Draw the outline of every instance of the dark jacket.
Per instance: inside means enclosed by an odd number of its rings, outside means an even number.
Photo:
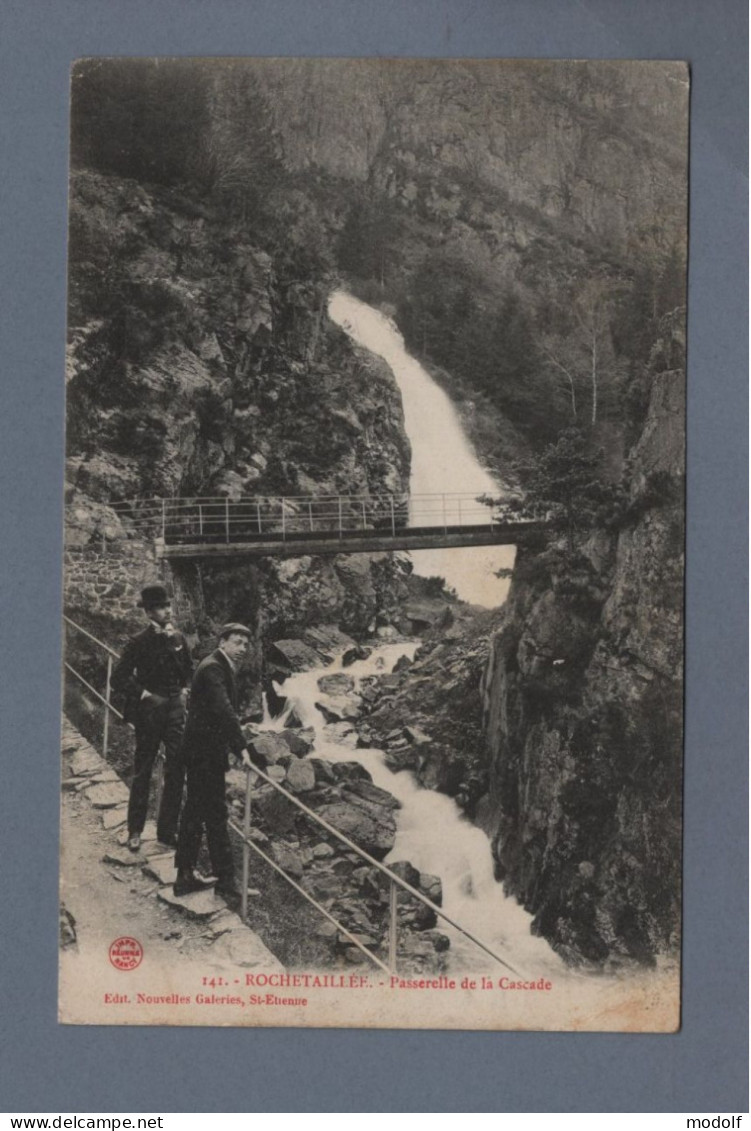
[[[146,629],[128,642],[113,672],[111,683],[116,702],[121,701],[125,722],[135,722],[144,689],[157,696],[175,695],[189,684],[193,666],[189,648],[184,636],[179,631],[170,636],[156,631],[151,623]]]
[[[238,703],[237,687],[234,672],[230,662],[221,650],[217,649],[200,663],[195,673],[191,687],[189,708],[183,740],[183,749],[188,762],[220,763],[226,771],[229,765],[228,751],[238,755],[247,745],[237,713]]]

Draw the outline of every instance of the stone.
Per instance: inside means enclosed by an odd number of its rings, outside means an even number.
[[[321,712],[327,722],[335,722],[358,719],[362,709],[362,699],[356,694],[344,695],[322,695],[315,703],[316,708]]]
[[[372,806],[367,808],[347,800],[321,805],[317,811],[319,815],[342,833],[354,841],[358,846],[378,859],[382,859],[393,848],[396,832],[396,825],[391,808]]]
[[[106,764],[91,746],[86,745],[77,750],[71,761],[71,770],[74,776],[90,775],[102,771],[106,768]]]
[[[309,753],[314,747],[315,730],[310,727],[299,731],[286,729],[280,733],[282,737],[292,753],[298,757],[303,757]]]
[[[355,682],[353,677],[343,672],[335,672],[323,676],[318,679],[317,683],[319,690],[328,695],[337,695],[350,692],[354,689]]]
[[[289,728],[298,729],[303,728],[304,725],[298,714],[294,708],[291,708],[285,719],[286,727],[288,730]]]
[[[311,762],[301,759],[294,759],[290,764],[287,770],[287,785],[295,792],[306,792],[313,789],[316,783],[315,778],[315,769]]]
[[[113,770],[108,770],[102,773],[94,775],[89,780],[93,783],[98,784],[107,782],[120,781],[119,775]]]
[[[273,857],[276,863],[286,872],[296,879],[302,877],[304,869],[302,862],[298,853],[283,842],[272,842],[271,851]]]
[[[409,656],[403,655],[397,660],[392,669],[394,673],[403,671],[409,669],[412,665],[412,661]]]
[[[172,886],[166,886],[157,892],[157,899],[181,911],[190,917],[203,919],[207,918],[224,909],[225,905],[214,892],[212,888],[182,896],[175,896]]]
[[[176,878],[177,873],[174,862],[174,853],[172,852],[166,854],[150,857],[143,867],[143,871],[152,878],[157,880],[161,884],[173,884]]]
[[[331,662],[331,658],[323,656],[313,648],[306,644],[301,640],[280,640],[273,643],[270,650],[270,658],[272,662],[281,663],[288,669],[295,672],[306,671]]]
[[[266,773],[269,778],[274,781],[281,784],[285,779],[287,775],[287,772],[283,766],[279,764],[275,764],[267,767]]]
[[[339,933],[338,929],[336,925],[327,920],[323,920],[314,930],[314,934],[319,937],[326,939],[335,939]]]
[[[217,958],[224,964],[249,968],[261,968],[265,971],[280,971],[284,968],[255,933],[245,926],[221,934],[212,945],[209,954],[209,959]]]
[[[420,880],[420,874],[416,868],[408,861],[401,861],[389,864],[389,869],[413,888],[419,888]]]
[[[333,763],[331,767],[333,772],[334,778],[339,782],[345,781],[360,780],[371,782],[372,778],[368,770],[358,762],[351,761]]]
[[[336,780],[332,764],[324,759],[316,758],[311,758],[310,763],[314,768],[317,783],[323,782],[328,783],[332,783]]]
[[[127,806],[124,805],[102,811],[102,825],[104,829],[109,830],[120,827],[127,819]]]
[[[372,653],[372,649],[368,647],[359,645],[344,652],[342,656],[342,666],[345,667],[349,666],[357,661],[368,659]]]
[[[74,777],[70,777],[62,781],[61,786],[63,790],[71,791],[79,788],[88,786],[90,783],[90,778]]]
[[[146,858],[139,852],[132,852],[126,849],[122,851],[118,851],[113,849],[106,852],[102,858],[105,863],[114,864],[120,867],[130,867],[141,866],[146,863]]]
[[[303,635],[304,641],[320,652],[334,652],[351,647],[355,643],[353,639],[333,624],[327,624],[306,629]]]
[[[86,793],[87,798],[94,808],[111,808],[128,801],[129,792],[121,781],[104,783],[92,786]]]
[[[313,857],[317,859],[324,859],[332,857],[335,854],[333,849],[327,842],[321,842],[312,848]]]
[[[284,756],[289,754],[290,748],[282,735],[274,732],[262,732],[254,735],[248,742],[259,757],[259,763],[262,769],[275,764]]]
[[[343,792],[349,796],[354,795],[361,800],[373,805],[394,809],[401,808],[401,802],[389,792],[364,779],[354,779],[343,785]]]
[[[440,877],[433,875],[420,872],[418,885],[419,889],[437,906],[442,906],[442,883]]]

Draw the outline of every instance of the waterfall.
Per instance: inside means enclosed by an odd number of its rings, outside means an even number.
[[[367,769],[376,785],[388,791],[400,801],[395,846],[384,862],[388,864],[406,860],[422,872],[441,877],[444,908],[449,915],[525,973],[559,977],[566,971],[563,963],[544,940],[530,933],[531,917],[512,897],[507,897],[493,875],[491,850],[487,835],[468,820],[450,796],[421,787],[410,771],[391,772],[380,749],[358,747],[355,727],[345,723],[328,724],[314,703],[319,696],[318,681],[322,675],[341,670],[341,657],[327,667],[290,675],[278,689],[288,699],[284,714],[278,718],[265,718],[264,729],[283,730],[287,713],[293,709],[304,725],[315,729],[315,746],[310,756],[334,761],[357,761]],[[345,669],[355,680],[355,691],[363,677],[389,672],[401,656],[413,657],[419,642],[413,641],[381,645],[365,660],[357,661]],[[490,960],[457,930],[439,920],[437,928],[451,939],[450,963],[452,969],[475,969]]]
[[[390,367],[401,393],[405,427],[412,449],[410,495],[467,493],[475,497],[483,495],[502,496],[503,488],[481,465],[464,433],[456,411],[449,398],[418,362],[407,353],[402,336],[387,316],[339,289],[329,299],[329,316],[357,344],[381,357]],[[416,573],[422,576],[442,576],[464,601],[488,607],[501,605],[507,596],[509,581],[495,577],[497,569],[512,567],[515,554],[514,547],[500,546],[413,551],[411,555]]]

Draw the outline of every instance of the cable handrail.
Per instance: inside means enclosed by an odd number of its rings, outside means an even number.
[[[247,769],[247,788],[250,788],[249,779],[251,773],[255,773],[325,829],[372,866],[376,868],[390,880],[418,900],[514,974],[520,974],[508,962],[493,951],[491,947],[458,923],[440,907],[382,863],[377,860],[318,814],[286,790],[263,771],[254,766]]]
[[[244,826],[242,831],[232,818],[227,822],[243,843],[243,883],[241,889],[241,918],[247,922],[248,896],[248,853],[251,848],[279,873],[347,937],[359,949],[387,974],[396,970],[397,928],[397,908],[396,889],[400,888],[416,899],[509,971],[519,976],[520,972],[492,949],[489,945],[465,928],[434,902],[365,850],[292,794],[257,766],[246,767],[245,784],[245,807]],[[282,795],[306,815],[388,879],[390,885],[389,900],[389,965],[385,964],[356,938],[351,932],[261,849],[250,837],[250,823],[252,788],[250,780],[253,773]],[[99,692],[66,660],[63,665],[86,686],[104,705],[104,746],[103,757],[107,759],[109,711],[122,720],[123,716],[110,702],[111,680],[113,661],[119,659],[119,653],[64,614],[63,619],[71,627],[82,634],[107,653],[107,671],[105,696]]]

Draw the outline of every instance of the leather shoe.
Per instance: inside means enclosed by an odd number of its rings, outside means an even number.
[[[139,852],[141,845],[141,834],[137,833],[134,833],[129,836],[127,843],[128,849],[132,852]]]
[[[184,896],[195,892],[204,891],[213,886],[214,881],[209,881],[205,880],[193,873],[186,873],[184,874],[178,874],[173,886],[173,892],[176,897]]]

